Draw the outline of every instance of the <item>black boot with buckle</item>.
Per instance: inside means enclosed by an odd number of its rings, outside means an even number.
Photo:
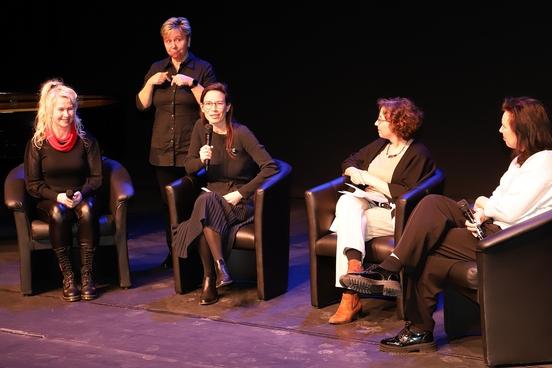
[[[81,299],[81,295],[76,285],[74,274],[72,270],[71,264],[69,256],[69,248],[62,247],[58,248],[54,248],[55,253],[58,259],[59,266],[63,276],[63,300],[71,302],[77,301]]]

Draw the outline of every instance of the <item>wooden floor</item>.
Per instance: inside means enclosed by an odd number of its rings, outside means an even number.
[[[225,290],[219,302],[209,306],[199,306],[199,291],[181,295],[175,295],[171,271],[158,267],[166,254],[162,221],[158,211],[147,211],[134,205],[129,212],[129,250],[133,287],[125,291],[107,282],[100,284],[101,295],[95,301],[68,303],[61,300],[59,285],[29,297],[23,297],[19,292],[18,253],[13,231],[5,231],[0,244],[0,367],[281,367],[450,367],[484,367],[480,337],[469,337],[448,343],[442,327],[442,313],[438,310],[436,334],[438,351],[434,353],[403,355],[395,355],[379,352],[378,344],[381,339],[396,334],[403,324],[396,317],[394,300],[363,299],[364,317],[350,324],[337,326],[327,324],[328,318],[335,312],[337,305],[319,309],[310,306],[309,265],[304,206],[299,199],[293,206],[291,235],[290,276],[288,292],[269,301],[257,301],[254,284],[236,283]]]

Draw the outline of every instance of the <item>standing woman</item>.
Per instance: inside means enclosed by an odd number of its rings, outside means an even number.
[[[254,212],[253,195],[265,179],[277,173],[278,168],[276,163],[250,130],[245,126],[233,121],[232,115],[233,109],[226,87],[219,82],[205,88],[201,97],[202,114],[193,129],[189,153],[185,163],[188,173],[195,173],[206,167],[207,191],[202,193],[196,200],[190,219],[178,225],[175,230],[174,243],[174,251],[176,256],[184,258],[188,257],[188,247],[197,239],[204,272],[203,290],[201,296],[200,305],[214,304],[218,299],[217,288],[232,283],[232,279],[226,267],[224,258],[228,256],[233,244],[235,234],[241,225],[251,220]],[[208,145],[206,141],[206,127],[212,128],[212,141]]]
[[[364,258],[366,254],[365,242],[375,237],[393,235],[395,226],[392,202],[432,174],[435,169],[435,164],[426,146],[413,138],[422,124],[423,113],[410,99],[397,97],[397,98],[378,100],[379,114],[375,123],[380,138],[369,144],[345,160],[342,164],[344,175],[349,176],[352,183],[366,186],[365,190],[370,197],[375,198],[378,204],[347,194],[341,196],[336,205],[336,217],[330,229],[337,233],[336,263],[336,287],[343,288],[340,278],[350,272],[361,272]],[[351,288],[346,288],[343,292],[341,302],[336,313],[328,320],[332,324],[349,323],[361,313],[362,307],[358,292]]]
[[[38,217],[49,224],[49,238],[57,257],[63,277],[63,299],[72,302],[82,299],[91,300],[97,296],[92,276],[94,251],[97,245],[99,229],[95,193],[102,184],[102,172],[100,151],[97,141],[85,131],[77,112],[77,93],[58,80],[49,80],[42,85],[33,137],[27,145],[24,162],[26,188],[30,195],[38,199],[37,208]],[[80,292],[77,286],[70,257],[70,248],[72,244],[72,227],[75,221],[78,225],[78,237],[81,255],[81,287]]]
[[[188,152],[191,132],[195,122],[199,117],[199,101],[204,87],[216,81],[215,75],[211,64],[197,57],[189,51],[192,31],[189,21],[183,17],[172,17],[165,21],[161,27],[161,35],[168,57],[152,64],[144,79],[144,85],[138,94],[136,100],[137,108],[141,111],[149,109],[153,105],[155,109],[155,117],[152,134],[149,161],[154,167],[163,202],[166,206],[165,186],[177,179],[186,175],[184,160]],[[163,263],[163,267],[172,267],[170,227],[166,218],[166,236],[169,254]]]

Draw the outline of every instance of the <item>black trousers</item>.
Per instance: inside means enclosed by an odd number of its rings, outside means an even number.
[[[72,226],[76,222],[78,226],[78,233],[79,245],[82,247],[96,247],[99,235],[99,226],[96,202],[95,196],[89,196],[73,209],[69,208],[62,204],[51,200],[41,200],[37,205],[37,216],[42,220],[49,224],[49,237],[53,248],[71,247],[72,243]]]
[[[432,316],[437,303],[437,296],[443,289],[449,270],[455,263],[463,261],[475,261],[477,240],[465,227],[465,219],[455,200],[439,195],[429,195],[422,199],[410,216],[404,231],[394,251],[405,268],[408,284],[405,301],[405,315],[407,320],[411,321],[414,327],[429,331],[433,330],[435,323]],[[500,231],[499,227],[489,222],[482,225],[487,235]]]
[[[166,237],[166,241],[170,252],[172,251],[171,240],[171,231],[168,214],[167,199],[166,195],[165,186],[171,183],[176,180],[181,178],[187,175],[186,171],[184,167],[168,166],[155,166],[155,172],[159,187],[161,196],[163,202],[164,208],[165,227]]]

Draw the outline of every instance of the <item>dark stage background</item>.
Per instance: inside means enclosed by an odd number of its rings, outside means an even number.
[[[501,117],[500,104],[505,96],[529,95],[540,99],[552,107],[550,37],[547,13],[524,2],[513,8],[486,10],[451,4],[446,6],[453,10],[364,5],[353,2],[329,8],[263,4],[263,12],[253,5],[248,9],[211,2],[202,7],[181,2],[176,6],[159,9],[160,2],[126,12],[112,10],[110,3],[81,3],[82,12],[72,8],[77,4],[32,5],[19,2],[4,5],[0,23],[2,38],[0,91],[35,93],[43,81],[52,77],[61,77],[81,94],[106,95],[118,101],[113,105],[79,110],[86,126],[98,137],[106,155],[119,160],[129,169],[138,191],[157,191],[148,156],[152,114],[137,112],[133,98],[141,87],[144,75],[151,63],[167,56],[158,32],[162,22],[171,16],[187,16],[193,28],[192,52],[214,64],[218,79],[231,85],[238,119],[250,127],[273,156],[290,162],[294,166],[293,195],[300,198],[306,189],[339,175],[341,161],[349,154],[376,138],[377,97],[411,97],[425,112],[423,139],[447,175],[446,195],[473,198],[480,194],[489,195],[511,159],[498,132]],[[29,139],[32,117],[31,114],[0,114],[3,150],[16,150],[15,154],[4,155],[3,177],[11,165],[22,159],[23,147],[15,148],[11,142]]]

